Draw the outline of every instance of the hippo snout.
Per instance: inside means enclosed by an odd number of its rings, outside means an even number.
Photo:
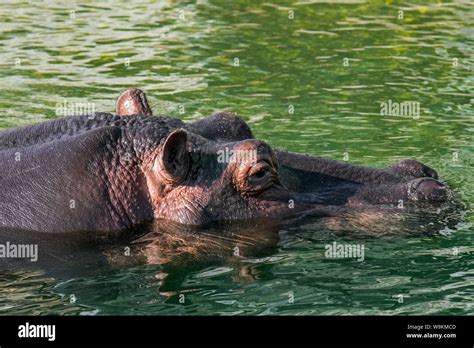
[[[394,168],[400,173],[404,175],[411,176],[418,178],[426,177],[430,178],[439,179],[438,174],[435,170],[416,160],[409,159],[405,159],[392,165],[392,168]]]
[[[431,178],[420,178],[414,180],[410,183],[409,194],[410,199],[416,201],[420,201],[437,202],[446,200],[448,193],[448,189],[446,185],[435,179]]]

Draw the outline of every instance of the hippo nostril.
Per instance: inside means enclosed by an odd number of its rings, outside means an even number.
[[[444,200],[447,195],[447,187],[442,183],[434,179],[427,178],[416,179],[414,187],[416,192],[416,196],[418,200],[439,201]]]
[[[431,178],[438,179],[438,173],[433,169],[416,160],[406,159],[394,164],[392,167],[396,168],[401,174],[413,176],[419,178],[426,177]]]
[[[426,166],[423,169],[423,173],[426,177],[430,177],[436,179],[438,179],[438,175],[436,171]]]

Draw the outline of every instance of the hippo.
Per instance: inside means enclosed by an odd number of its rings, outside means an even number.
[[[133,231],[145,224],[158,221],[165,225],[169,222],[189,226],[227,226],[234,222],[266,219],[270,221],[297,221],[308,218],[325,220],[328,226],[336,229],[397,230],[395,222],[406,221],[404,216],[411,214],[437,221],[453,200],[452,190],[440,180],[435,170],[413,159],[407,159],[381,169],[353,165],[343,162],[274,149],[265,142],[255,139],[247,123],[233,113],[219,112],[198,121],[186,123],[178,119],[154,116],[143,91],[129,88],[117,100],[115,114],[107,113],[70,116],[0,132],[0,232],[27,231],[37,233],[104,233],[109,236],[121,231]]]

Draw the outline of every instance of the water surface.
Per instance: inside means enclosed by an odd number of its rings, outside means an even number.
[[[366,247],[364,262],[353,259],[329,259],[324,256],[326,243],[354,243],[354,237],[335,237],[309,227],[287,233],[281,230],[282,239],[275,252],[236,262],[180,268],[166,290],[159,287],[162,268],[157,265],[99,266],[80,274],[51,276],[42,270],[0,274],[0,314],[191,314],[254,315],[277,314],[306,315],[363,314],[474,314],[473,215],[469,207],[474,203],[473,150],[473,10],[467,1],[345,1],[332,4],[328,1],[271,2],[161,1],[84,3],[67,1],[3,2],[0,6],[0,128],[8,128],[56,118],[57,103],[92,103],[97,111],[114,111],[114,100],[123,89],[134,86],[146,90],[155,113],[193,121],[220,109],[238,112],[251,126],[255,136],[279,148],[382,168],[403,158],[416,158],[436,169],[466,205],[464,221],[451,229],[444,229],[431,236],[418,235],[416,223],[411,235],[356,239]],[[412,102],[420,104],[420,115],[381,116],[381,102]]]

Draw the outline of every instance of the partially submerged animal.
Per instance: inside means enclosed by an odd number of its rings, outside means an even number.
[[[404,160],[384,169],[368,168],[316,157],[276,150],[264,142],[254,138],[248,125],[232,113],[221,112],[193,123],[185,123],[177,119],[153,116],[143,91],[132,89],[124,92],[117,101],[117,114],[99,113],[92,115],[72,116],[0,132],[0,231],[68,232],[93,231],[111,232],[125,230],[156,220],[170,220],[188,225],[203,226],[213,223],[263,218],[281,221],[305,217],[329,217],[330,225],[336,229],[357,226],[370,230],[390,228],[391,217],[398,221],[403,214],[420,212],[420,216],[439,216],[450,204],[452,193],[449,187],[440,181],[435,170],[415,160]]]

